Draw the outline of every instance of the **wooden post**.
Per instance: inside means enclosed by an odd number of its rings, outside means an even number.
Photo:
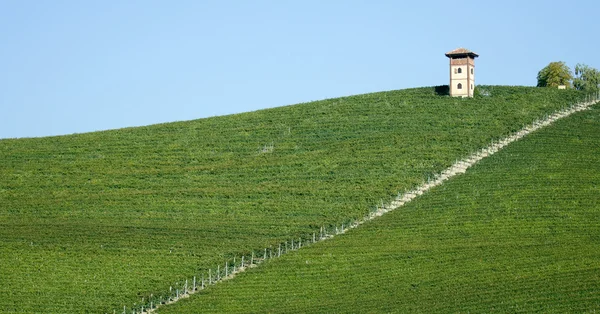
[[[226,260],[226,264],[225,267],[226,265],[225,270],[225,277],[229,276],[228,275],[228,263]]]
[[[212,284],[212,280],[211,269],[209,269],[209,284]]]
[[[219,281],[220,279],[220,265],[218,265],[217,268],[216,281]]]

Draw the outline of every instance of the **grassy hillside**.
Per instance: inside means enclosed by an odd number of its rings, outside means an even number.
[[[472,99],[455,99],[436,95],[433,88],[411,89],[340,98],[229,116],[111,131],[56,137],[0,141],[0,260],[0,312],[102,312],[138,304],[149,296],[164,293],[171,286],[239,254],[277,244],[288,239],[311,234],[321,226],[337,224],[366,215],[381,199],[388,200],[399,191],[409,189],[469,153],[549,112],[576,102],[580,96],[577,92],[521,87],[486,87],[491,96]]]
[[[576,114],[509,146],[494,156],[483,160],[466,174],[455,178],[402,208],[336,238],[287,255],[187,299],[160,309],[160,313],[237,312],[241,311],[330,313],[335,312],[370,313],[376,312],[423,313],[476,312],[480,313],[505,312],[594,312],[600,310],[600,168],[600,104],[594,110]]]

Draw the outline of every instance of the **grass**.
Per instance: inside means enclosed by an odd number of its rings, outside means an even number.
[[[396,312],[400,313],[497,312],[590,313],[600,310],[600,167],[600,107],[597,103],[593,110],[578,113],[511,145],[500,152],[483,160],[466,173],[451,180],[403,207],[348,233],[287,255],[239,275],[235,280],[227,281],[175,304],[161,308],[160,313],[235,312],[266,312],[289,313],[293,312],[344,313]]]
[[[459,99],[437,96],[431,87],[346,97],[229,116],[110,131],[55,137],[0,141],[0,312],[110,312],[146,302],[149,296],[164,294],[173,286],[237,255],[275,245],[289,239],[311,234],[323,226],[333,225],[365,216],[376,204],[414,186],[475,150],[522,127],[536,118],[577,101],[581,95],[577,92],[521,87],[489,87],[490,97]]]

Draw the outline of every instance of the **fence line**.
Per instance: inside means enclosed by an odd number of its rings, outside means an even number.
[[[404,193],[400,193],[386,205],[383,200],[368,215],[359,220],[348,220],[338,225],[327,227],[323,226],[317,231],[303,237],[299,237],[280,243],[276,249],[272,246],[256,251],[252,250],[248,256],[241,254],[239,263],[236,263],[236,255],[230,265],[230,260],[225,261],[222,269],[220,264],[206,272],[185,280],[170,287],[169,293],[164,296],[157,296],[151,295],[147,300],[142,299],[141,304],[130,308],[131,313],[152,313],[161,306],[173,303],[205,289],[222,281],[232,279],[239,273],[243,272],[249,268],[255,267],[269,260],[318,242],[326,240],[348,231],[398,208],[406,204],[434,187],[438,186],[456,175],[461,174],[484,158],[492,155],[511,143],[518,140],[535,131],[547,126],[560,119],[580,111],[587,110],[600,99],[600,92],[596,95],[586,96],[585,101],[557,111],[552,114],[541,119],[536,120],[519,131],[499,141],[493,142],[489,146],[478,151],[461,160],[457,161],[451,166],[428,180],[418,187]],[[127,309],[124,305],[122,313],[127,313]],[[192,287],[187,286],[190,280],[192,283]]]

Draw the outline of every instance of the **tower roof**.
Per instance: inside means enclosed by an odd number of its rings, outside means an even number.
[[[456,49],[446,53],[445,55],[450,58],[470,57],[475,58],[479,56],[479,55],[474,52],[464,48],[458,48]]]

